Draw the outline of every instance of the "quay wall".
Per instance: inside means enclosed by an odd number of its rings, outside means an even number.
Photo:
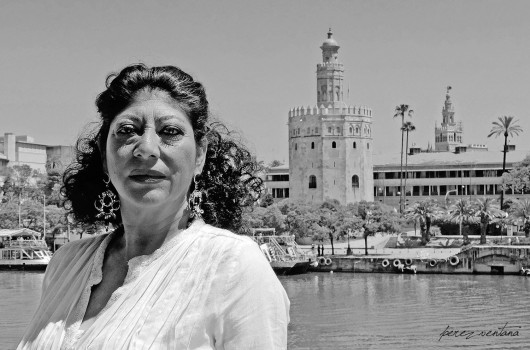
[[[530,246],[519,247],[505,246],[474,246],[464,248],[460,253],[442,258],[432,259],[409,258],[404,259],[396,255],[380,256],[363,256],[327,255],[322,258],[330,258],[332,263],[328,265],[319,263],[318,267],[310,269],[314,271],[327,272],[331,271],[338,272],[359,272],[382,273],[409,273],[413,271],[406,268],[415,265],[416,273],[435,274],[520,274],[521,268],[530,268]]]

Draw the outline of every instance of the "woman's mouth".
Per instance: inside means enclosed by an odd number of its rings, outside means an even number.
[[[139,175],[133,175],[129,176],[134,182],[143,183],[155,183],[160,182],[166,178],[164,176],[150,175],[145,174],[143,175],[137,174]]]

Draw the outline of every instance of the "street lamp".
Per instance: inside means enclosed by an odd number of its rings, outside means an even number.
[[[451,190],[447,191],[447,192],[445,196],[445,201],[447,207],[448,201],[448,195],[452,192],[458,193],[457,192],[458,190],[456,189]]]

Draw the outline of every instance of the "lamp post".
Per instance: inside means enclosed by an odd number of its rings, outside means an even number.
[[[446,208],[448,204],[448,195],[452,192],[458,193],[457,192],[458,190],[456,189],[451,190],[447,191],[446,196],[445,194],[445,198]]]

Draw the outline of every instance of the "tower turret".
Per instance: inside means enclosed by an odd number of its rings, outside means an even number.
[[[333,33],[330,27],[327,34],[328,38],[323,43],[320,47],[322,51],[322,63],[317,64],[317,105],[319,106],[340,108],[346,106],[344,102],[343,89],[344,69],[343,64],[339,62],[338,55],[338,50],[340,47],[337,42],[333,37]]]

